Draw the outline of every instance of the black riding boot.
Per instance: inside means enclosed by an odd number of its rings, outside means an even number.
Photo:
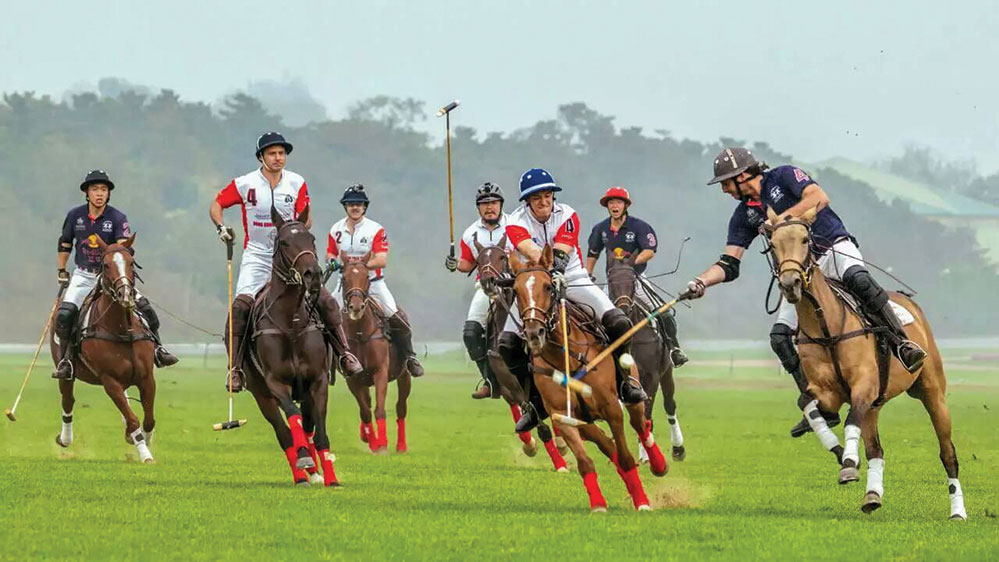
[[[683,350],[680,348],[677,336],[677,327],[675,319],[672,314],[667,313],[660,316],[664,330],[664,338],[668,347],[673,365],[678,368],[687,363],[689,359]]]
[[[476,321],[467,320],[463,328],[463,341],[469,356],[476,364],[484,383],[472,394],[472,399],[499,398],[499,387],[495,378],[489,367],[487,355],[488,344],[484,327]]]
[[[324,324],[325,329],[337,360],[341,372],[346,377],[362,374],[364,370],[358,359],[350,352],[348,343],[342,325],[342,315],[338,304],[330,292],[323,286],[320,294],[317,309]],[[330,380],[330,385],[334,384],[335,374],[331,369]]]
[[[782,323],[778,323],[773,326],[770,336],[772,349],[778,357],[783,367],[792,377],[800,393],[798,401],[798,405],[801,410],[814,399],[808,391],[808,383],[801,367],[798,354],[793,342],[794,330]],[[791,436],[797,438],[812,430],[806,419],[803,417],[791,430]],[[834,427],[840,423],[839,413],[831,413],[818,409],[830,427]]]
[[[626,369],[620,365],[620,357],[625,354],[630,354],[630,341],[620,346],[612,353],[618,386],[619,396],[624,403],[629,404],[641,403],[648,400],[648,396],[639,384],[631,378],[631,368]],[[614,308],[605,312],[601,319],[602,325],[613,343],[632,327],[632,323],[620,309]]]
[[[390,336],[393,342],[402,353],[405,358],[407,369],[413,377],[418,377],[423,376],[424,372],[422,365],[419,362],[413,349],[411,328],[405,312],[399,309],[396,314],[389,318],[389,328]]]
[[[60,359],[52,375],[54,379],[73,380],[73,331],[79,311],[77,306],[70,302],[62,302],[59,307],[55,321],[55,331],[58,338],[59,355]]]
[[[522,416],[515,426],[515,432],[520,433],[534,429],[548,414],[544,407],[539,394],[533,383],[533,378],[530,366],[530,359],[525,349],[523,340],[512,332],[503,332],[499,339],[499,353],[507,367],[516,377],[528,395],[528,399],[520,404]]]
[[[855,265],[847,270],[843,276],[843,280],[849,290],[860,302],[863,309],[873,321],[891,332],[891,343],[899,360],[910,373],[914,373],[921,367],[926,354],[919,345],[909,339],[902,326],[889,303],[889,295],[873,278],[863,266]]]
[[[149,300],[145,297],[141,297],[136,303],[139,314],[144,318],[153,336],[155,345],[154,356],[154,365],[159,368],[171,366],[179,362],[178,358],[164,348],[161,342],[159,334],[160,323],[158,317]]]
[[[243,390],[245,381],[241,367],[243,357],[246,351],[244,342],[253,302],[251,297],[244,295],[237,295],[232,304],[232,332],[232,340],[227,348],[232,358],[231,377],[227,373],[226,386],[228,390],[231,381],[231,391],[237,393]],[[229,337],[229,327],[227,323],[225,338]]]

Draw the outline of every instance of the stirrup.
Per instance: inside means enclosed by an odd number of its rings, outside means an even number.
[[[649,399],[641,385],[632,384],[632,379],[629,377],[623,380],[619,386],[618,392],[623,403],[630,404],[636,404],[644,402]],[[626,391],[626,389],[630,389],[630,391]]]
[[[899,360],[905,369],[911,374],[919,370],[922,366],[927,354],[916,342],[907,339],[899,342],[895,349],[895,355]],[[902,357],[902,347],[906,347],[913,352],[918,352],[918,358],[911,364],[907,363]]]
[[[65,357],[60,360],[52,374],[51,378],[58,380],[74,380],[74,369],[72,361]],[[68,366],[68,376],[60,376],[59,371],[65,362]]]
[[[670,352],[670,358],[674,366],[674,367],[678,368],[686,364],[689,360],[688,356],[685,353],[680,347],[674,347]]]
[[[233,368],[226,376],[225,382],[224,386],[228,392],[230,388],[231,383],[231,392],[235,394],[241,392],[245,387],[245,377],[241,369],[237,368]]]

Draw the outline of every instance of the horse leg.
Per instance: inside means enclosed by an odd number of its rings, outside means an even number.
[[[304,470],[315,466],[308,450],[307,441],[302,421],[302,412],[291,397],[291,390],[288,386],[265,376],[265,381],[268,389],[285,415],[290,429],[292,440],[291,452],[285,450],[290,459],[293,454],[296,458],[295,465],[297,469]]]
[[[388,381],[388,358],[383,363],[383,364],[373,375],[373,380],[375,388],[375,405],[374,414],[377,426],[376,448],[375,452],[385,452],[387,448],[386,405]]]
[[[802,409],[804,417],[815,435],[824,448],[831,452],[836,458],[837,464],[842,465],[843,460],[844,448],[840,445],[838,437],[833,433],[818,406],[819,403],[817,399],[813,399]]]
[[[143,417],[142,430],[146,443],[147,447],[151,446],[155,427],[155,420],[154,407],[156,388],[155,380],[150,372],[149,375],[140,379],[138,385],[143,412]]]
[[[541,422],[536,429],[538,436],[541,440],[552,462],[553,466],[557,472],[568,472],[567,465],[563,456],[559,451],[558,447],[553,437],[552,431],[545,422]]]
[[[564,456],[569,452],[567,444],[561,434],[558,424],[552,424],[552,429],[554,436],[554,441],[556,445],[558,452]]]
[[[353,382],[356,378],[346,378],[348,387],[358,405],[359,413],[359,430],[361,442],[367,443],[372,451],[377,444],[374,435],[372,424],[370,398],[370,393],[367,386],[359,382]]]
[[[644,416],[645,408],[645,404],[639,404],[626,405],[629,416],[629,421],[631,426],[639,437],[640,443],[648,457],[651,472],[656,476],[664,476],[669,470],[668,464],[657,443],[652,432],[651,424],[647,423]]]
[[[411,375],[406,371],[397,378],[397,391],[398,393],[396,406],[397,424],[397,442],[396,451],[400,453],[407,452],[408,448],[406,437],[406,429],[405,422],[408,411],[408,399],[411,393],[412,383]]]
[[[883,485],[884,464],[883,450],[879,440],[878,427],[879,409],[870,409],[861,421],[861,429],[865,446],[865,454],[868,461],[867,484],[865,497],[861,508],[864,513],[870,513],[882,506],[881,500],[884,494]]]
[[[62,447],[69,447],[73,440],[73,414],[75,402],[74,391],[74,379],[60,379],[59,384],[62,406],[62,428],[60,433],[56,436],[55,440],[58,445]]]
[[[530,431],[526,431],[518,433],[518,437],[522,442],[522,449],[525,455],[529,457],[534,457],[537,453],[537,445]],[[515,424],[522,418],[522,412],[519,403],[510,404],[511,413]]]
[[[260,395],[254,392],[253,395],[264,418],[271,424],[280,447],[284,451],[292,472],[293,480],[296,485],[308,485],[309,478],[306,471],[297,467],[298,457],[297,449],[294,445],[292,433],[282,417],[277,401],[273,397]]]
[[[330,446],[326,420],[328,404],[328,381],[327,377],[320,376],[313,379],[309,393],[303,403],[307,404],[314,432],[310,437],[310,451],[313,455],[318,454],[318,461],[322,467],[322,480],[318,479],[315,473],[309,478],[315,483],[322,483],[328,487],[336,487],[340,486],[336,476],[333,464],[335,456],[329,451]]]
[[[674,371],[672,367],[669,367],[660,380],[660,386],[663,392],[663,405],[666,413],[670,431],[672,451],[672,458],[677,461],[683,461],[685,458],[685,451],[683,435],[676,413],[677,406],[675,400],[675,383],[673,375]]]
[[[587,454],[578,429],[572,426],[564,425],[561,428],[563,436],[577,461],[577,467],[582,477],[585,488],[589,498],[591,512],[607,512],[607,503],[598,484],[594,462]]]
[[[125,434],[126,442],[135,446],[142,463],[153,462],[153,458],[147,446],[137,417],[128,405],[125,391],[121,384],[110,375],[101,377],[104,390],[116,405],[125,420]]]
[[[948,477],[948,487],[951,505],[950,514],[950,520],[967,520],[967,515],[963,498],[963,491],[958,478],[959,466],[956,450],[952,441],[952,423],[943,388],[931,388],[924,390],[921,400],[930,417],[939,442],[940,452],[940,458]],[[924,369],[923,377],[927,377],[927,373]]]
[[[310,393],[310,396],[301,401],[302,422],[307,444],[307,449],[314,465],[306,470],[309,475],[311,483],[316,484],[324,483],[319,475],[319,460],[317,454],[317,449],[315,443],[315,436],[316,426],[313,406]]]
[[[624,429],[623,412],[618,404],[610,404],[610,411],[606,413],[604,417],[610,427],[617,455],[616,462],[619,474],[625,484],[636,510],[646,511],[651,509],[649,500],[645,492],[638,473],[637,464],[628,448],[628,441]],[[648,451],[650,459],[650,465],[657,476],[661,476],[668,470],[665,459],[655,444],[651,433],[648,429],[644,419],[644,404],[634,404],[629,406],[629,415],[633,426],[637,432],[639,427],[647,432],[647,438],[652,444]],[[657,472],[660,459],[662,468],[661,474]],[[644,446],[647,440],[643,439]]]
[[[873,401],[877,398],[878,392],[877,372],[872,372],[868,376],[859,378],[861,382],[852,389],[851,398],[851,407],[844,425],[844,443],[842,457],[842,465],[838,483],[843,484],[859,481],[859,441],[862,435],[861,424],[869,414]],[[867,381],[874,381],[868,385]]]

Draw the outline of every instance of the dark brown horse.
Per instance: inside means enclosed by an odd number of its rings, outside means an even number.
[[[669,424],[673,459],[679,461],[685,459],[685,450],[681,428],[676,413],[674,368],[664,336],[664,327],[654,331],[650,322],[631,338],[631,352],[639,371],[641,384],[649,398],[645,405],[645,413],[651,431],[653,427],[653,408],[658,391],[662,389],[664,406]],[[614,305],[620,309],[635,323],[658,307],[658,303],[645,303],[636,298],[636,291],[640,282],[634,268],[636,255],[620,260],[609,256],[607,271],[608,293]],[[640,460],[647,462],[644,448],[639,445]]]
[[[320,296],[322,276],[315,248],[315,239],[305,226],[311,209],[307,206],[296,220],[285,221],[273,207],[271,216],[276,232],[271,280],[257,297],[251,315],[249,343],[243,362],[248,388],[253,395],[263,416],[271,423],[280,446],[285,452],[296,484],[322,483],[328,486],[339,486],[334,470],[326,423],[329,378],[332,362],[332,349],[328,346],[315,311]],[[322,467],[322,479],[318,474],[318,464]]]
[[[509,307],[513,305],[513,293],[510,288],[497,286],[496,280],[511,276],[506,248],[507,237],[505,233],[497,245],[485,247],[473,236],[473,242],[477,251],[476,264],[479,274],[479,282],[483,290],[491,299],[486,330],[489,369],[495,374],[500,387],[500,393],[509,406],[514,422],[518,422],[522,414],[519,405],[527,400],[527,395],[516,377],[508,368],[498,352],[498,337],[502,330],[509,314]],[[559,435],[554,435],[551,429],[543,422],[537,426],[537,433],[557,472],[567,472],[568,468],[563,456],[568,450],[563,438]],[[517,435],[522,443],[522,450],[528,457],[534,457],[538,451],[537,443],[528,430]]]
[[[149,448],[155,426],[154,405],[156,387],[153,374],[154,344],[152,333],[136,313],[136,296],[133,259],[129,250],[135,239],[134,234],[124,242],[107,245],[100,237],[96,237],[96,242],[103,253],[102,265],[96,286],[83,304],[78,325],[80,333],[79,353],[73,359],[74,378],[89,384],[102,386],[119,410],[124,420],[126,441],[135,446],[141,461],[147,463],[154,460]],[[55,438],[58,445],[68,448],[73,440],[74,379],[59,381],[63,412],[61,433]],[[141,427],[138,418],[129,406],[125,390],[132,386],[138,386],[144,415]],[[54,362],[59,362],[59,348],[57,337],[54,333],[51,340],[51,350]]]
[[[573,312],[564,314],[568,319],[567,338],[563,338],[563,308],[556,297],[551,275],[552,249],[547,244],[538,263],[523,263],[513,254],[510,259],[517,304],[523,324],[524,335],[533,360],[534,381],[546,409],[555,421],[562,425],[562,433],[575,457],[589,497],[591,511],[605,511],[607,505],[598,484],[594,461],[587,455],[582,439],[590,440],[615,464],[637,510],[647,510],[651,508],[638,474],[637,464],[628,448],[624,428],[624,414],[618,398],[613,358],[608,357],[587,372],[580,381],[589,387],[590,392],[569,392],[552,378],[556,371],[570,371],[564,375],[569,378],[600,353],[604,345],[601,337],[589,330],[584,330]],[[627,405],[630,424],[647,448],[653,470],[658,477],[664,475],[668,468],[665,460],[646,425],[643,404]],[[612,437],[608,437],[595,422],[603,419],[610,426]],[[569,368],[564,367],[566,347],[569,355]]]
[[[804,407],[806,418],[822,444],[829,450],[840,447],[838,439],[827,426],[817,407],[827,412],[837,412],[843,403],[851,404],[844,428],[845,442],[842,455],[841,484],[859,480],[859,438],[863,438],[868,465],[867,484],[862,510],[868,514],[882,505],[884,460],[878,433],[878,419],[882,404],[876,404],[881,388],[876,351],[876,338],[861,316],[846,305],[827,280],[810,248],[811,237],[810,226],[816,215],[814,207],[799,219],[781,218],[768,209],[769,220],[764,226],[770,237],[777,264],[779,285],[784,298],[796,306],[799,323],[798,343],[802,366],[808,382],[808,392],[816,399]],[[921,401],[929,416],[939,442],[940,457],[947,475],[951,503],[950,518],[963,520],[967,517],[958,476],[958,461],[951,437],[952,425],[946,398],[946,378],[941,357],[926,317],[912,299],[900,293],[890,293],[890,299],[912,320],[904,328],[909,338],[928,353],[920,370],[910,374],[897,359],[891,357],[884,395],[886,401],[904,392]]]
[[[348,387],[358,404],[360,420],[360,439],[367,443],[372,454],[387,452],[388,442],[386,423],[386,404],[389,381],[396,381],[398,393],[396,405],[397,440],[396,451],[402,453],[408,450],[405,421],[408,411],[407,401],[411,392],[412,378],[405,366],[405,359],[396,346],[391,345],[386,333],[386,319],[375,301],[369,298],[370,278],[366,263],[371,255],[353,260],[341,253],[341,263],[345,264],[341,274],[340,284],[345,311],[344,328],[351,351],[358,359],[364,368],[364,373],[346,377]],[[372,425],[371,385],[375,388],[374,416],[377,426],[377,432]]]

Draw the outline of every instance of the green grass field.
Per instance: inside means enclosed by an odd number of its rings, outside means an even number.
[[[47,362],[40,363],[19,406],[17,423],[0,420],[0,559],[256,560],[271,559],[501,559],[516,555],[539,559],[744,559],[995,559],[999,550],[999,364],[950,359],[950,401],[969,522],[948,522],[949,502],[934,433],[919,403],[904,396],[890,403],[881,418],[881,435],[886,454],[884,507],[868,517],[859,511],[864,482],[841,488],[836,482],[837,466],[811,435],[792,441],[786,433],[797,417],[791,380],[771,367],[728,364],[728,354],[714,353],[679,371],[679,415],[686,437],[687,459],[658,480],[643,467],[642,478],[656,511],[636,514],[616,472],[591,446],[610,512],[590,515],[579,473],[556,474],[542,451],[532,460],[521,454],[506,405],[500,401],[475,402],[468,398],[475,381],[470,365],[455,354],[427,358],[428,376],[415,381],[408,423],[409,453],[372,456],[358,439],[356,406],[341,382],[333,389],[330,428],[341,490],[294,487],[284,456],[248,394],[238,396],[237,415],[251,420],[244,429],[214,433],[210,426],[227,414],[220,361],[191,357],[160,373],[154,465],[138,465],[134,448],[125,443],[118,413],[100,388],[77,385],[76,440],[68,450],[53,443],[60,426],[58,393]],[[14,398],[30,357],[0,355],[0,395],[6,408]],[[669,443],[664,413],[656,408],[659,443]],[[390,446],[394,448],[394,408],[389,409]]]

